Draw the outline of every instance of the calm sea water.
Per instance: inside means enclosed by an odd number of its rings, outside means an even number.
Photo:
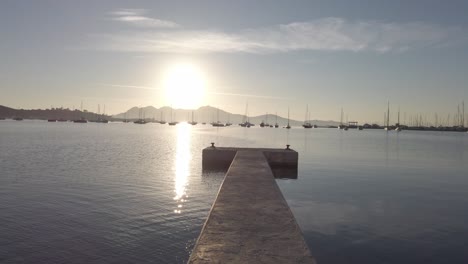
[[[299,174],[297,180],[277,180],[299,223],[310,248],[319,263],[468,263],[468,258],[468,161],[468,133],[403,132],[399,133],[372,130],[356,131],[341,131],[334,129],[306,129],[242,128],[238,127],[220,128],[199,125],[194,127],[187,125],[170,126],[155,124],[140,125],[116,123],[100,124],[49,123],[41,121],[0,121],[0,263],[185,263],[204,222],[223,178],[223,173],[201,173],[201,150],[212,142],[219,146],[260,147],[283,147],[288,143],[299,152]]]

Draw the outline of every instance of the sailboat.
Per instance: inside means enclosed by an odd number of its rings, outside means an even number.
[[[226,124],[224,125],[227,126],[231,126],[232,124],[230,121],[230,115],[232,114],[228,114],[228,120]]]
[[[385,126],[384,130],[388,131],[390,130],[389,123],[389,100],[388,102],[388,107],[386,117],[386,128]]]
[[[289,129],[291,128],[289,121],[290,119],[290,111],[288,106],[288,122],[286,127],[284,128]]]
[[[164,121],[163,114],[163,110],[161,109],[160,115],[160,119],[159,123],[162,124],[166,124],[166,121]]]
[[[340,124],[338,127],[340,129],[344,129],[345,127],[345,125],[343,123],[343,108],[341,108],[341,111]]]
[[[136,124],[145,124],[147,123],[144,117],[144,114],[142,109],[140,107],[139,112],[139,119],[133,122]]]
[[[212,123],[212,126],[215,127],[224,127],[225,125],[219,121],[219,107],[217,110],[217,121]]]
[[[264,122],[263,119],[259,126],[262,127],[268,126],[267,122]],[[265,117],[266,117],[266,120],[267,118],[268,112]]]
[[[248,102],[246,105],[245,115],[244,113],[243,122],[240,124],[238,124],[242,127],[244,127],[251,128],[249,127],[253,125],[253,123],[252,125],[249,121],[248,114]]]
[[[304,122],[302,126],[307,129],[310,128],[312,128],[312,124],[310,123],[310,119],[309,115],[308,104],[306,107],[306,111],[305,118]]]
[[[278,118],[277,113],[276,111],[275,116],[275,123],[274,127],[276,128],[280,127],[279,126],[277,122],[277,116]]]
[[[81,118],[73,121],[75,123],[87,123],[88,121],[82,116]],[[81,100],[81,109],[80,111],[82,115],[83,112],[83,103]]]
[[[100,116],[97,120],[96,122],[99,123],[106,123],[110,122],[108,120],[104,118],[105,114],[105,104],[104,107],[103,114],[101,115]],[[99,109],[99,104],[98,107]],[[98,112],[100,112],[99,110]]]
[[[400,132],[402,130],[400,124],[400,107],[398,110],[398,121],[396,125],[395,131]]]
[[[191,122],[188,123],[192,125],[197,125],[197,122],[194,121],[194,111],[192,111],[192,118]]]
[[[178,124],[178,122],[174,121],[173,120],[173,109],[171,106],[171,122],[167,123],[171,126],[174,126]]]

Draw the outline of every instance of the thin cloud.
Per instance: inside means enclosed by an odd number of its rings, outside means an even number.
[[[128,85],[114,84],[100,83],[97,85],[104,86],[112,87],[125,88],[139,89],[150,90],[162,90],[159,88],[157,88],[146,86]]]
[[[230,96],[234,96],[250,98],[254,98],[269,99],[275,99],[288,100],[291,98],[279,97],[263,95],[245,94],[240,93],[236,93],[218,92],[207,92],[207,94],[217,95]]]
[[[278,99],[287,100],[291,98],[279,97],[264,95],[258,95],[242,93],[236,93],[220,92],[208,91],[205,93],[212,95],[213,95],[234,96],[252,98],[271,99]],[[163,90],[160,88],[156,88],[148,86],[133,85],[113,84],[104,83],[100,83],[97,85],[110,87],[127,88],[135,89],[152,90]]]
[[[97,49],[113,51],[136,52],[184,53],[281,53],[299,51],[349,51],[353,52],[370,51],[378,53],[401,52],[420,48],[449,46],[454,43],[466,43],[468,34],[464,29],[457,27],[449,27],[419,22],[397,23],[388,23],[376,21],[350,21],[340,18],[329,17],[305,22],[297,22],[262,28],[252,28],[234,32],[229,32],[206,30],[187,30],[178,28],[174,22],[163,23],[155,22],[155,25],[166,25],[173,30],[134,31],[111,34],[98,34],[93,35]],[[141,16],[145,10],[120,10],[113,13],[116,20],[123,21],[130,23],[150,24],[157,20]]]
[[[109,13],[111,16],[111,20],[118,21],[132,25],[140,27],[149,28],[176,28],[181,27],[176,23],[171,21],[152,18],[144,15],[148,11],[144,9],[118,9],[120,10],[113,11]]]

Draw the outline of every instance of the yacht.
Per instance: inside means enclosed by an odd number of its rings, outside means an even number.
[[[197,125],[197,122],[194,121],[194,111],[192,111],[192,118],[191,122],[188,123],[192,125]]]
[[[290,119],[290,111],[288,106],[288,122],[286,127],[284,128],[289,129],[291,128],[289,121]]]
[[[310,128],[312,128],[312,124],[310,122],[310,117],[308,109],[308,104],[306,107],[306,110],[304,122],[302,126],[307,129]]]

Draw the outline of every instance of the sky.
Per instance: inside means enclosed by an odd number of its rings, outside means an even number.
[[[190,108],[209,105],[235,113],[244,114],[247,103],[250,116],[271,113],[286,116],[289,106],[292,119],[303,120],[307,105],[312,119],[339,120],[342,107],[347,118],[361,122],[382,122],[389,101],[392,121],[396,118],[398,109],[407,116],[419,114],[432,118],[436,113],[440,116],[457,113],[457,105],[468,98],[468,1],[351,1],[347,0],[299,1],[109,1],[12,1],[0,1],[0,105],[24,109],[58,107],[79,108],[82,101],[85,109],[96,112],[98,104],[109,114],[118,114],[134,106],[144,106]]]

